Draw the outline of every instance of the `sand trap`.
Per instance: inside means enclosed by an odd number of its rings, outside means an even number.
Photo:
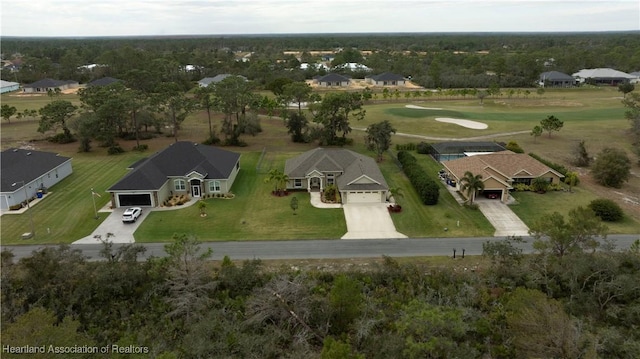
[[[441,108],[431,108],[425,107],[414,105],[407,105],[404,107],[414,109],[436,110],[444,110]]]
[[[442,122],[455,124],[466,128],[475,129],[487,129],[488,125],[480,122],[462,119],[446,118],[436,118],[435,120],[439,122]]]

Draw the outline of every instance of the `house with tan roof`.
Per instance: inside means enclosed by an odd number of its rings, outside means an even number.
[[[470,193],[463,193],[460,188],[460,181],[467,171],[475,175],[481,175],[485,186],[484,193],[496,193],[501,200],[506,203],[509,198],[509,192],[515,184],[521,183],[529,186],[533,179],[540,177],[547,179],[550,184],[561,183],[563,175],[526,154],[519,154],[508,151],[499,152],[460,158],[442,163],[451,183],[466,198],[470,197]]]

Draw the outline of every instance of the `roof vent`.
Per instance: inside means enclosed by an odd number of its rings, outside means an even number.
[[[12,152],[18,152],[18,149],[16,148],[12,150],[14,151]]]
[[[33,153],[29,152],[25,155],[29,156]]]

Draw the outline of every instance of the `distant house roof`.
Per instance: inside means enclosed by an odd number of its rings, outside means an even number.
[[[13,148],[11,148],[1,152],[0,163],[1,168],[0,187],[0,192],[13,192],[21,187],[12,186],[13,183],[22,182],[28,183],[35,180],[50,171],[64,163],[71,160],[71,158],[62,156],[55,153]]]
[[[467,152],[496,152],[503,151],[506,149],[497,143],[493,142],[481,142],[459,141],[452,141],[450,142],[444,142],[436,143],[432,144],[432,148],[439,154],[461,154]]]
[[[87,87],[100,86],[106,86],[110,85],[114,83],[121,82],[121,80],[115,78],[109,77],[102,77],[104,78],[97,79],[87,83]]]
[[[335,73],[330,73],[323,76],[321,76],[317,77],[317,81],[320,82],[346,82],[350,81],[350,77],[342,75]]]
[[[602,78],[625,79],[631,79],[636,78],[629,74],[616,70],[609,68],[596,68],[594,69],[584,69],[577,72],[572,75],[575,78],[585,78],[583,79],[592,78]]]
[[[220,74],[213,77],[206,77],[202,79],[198,82],[200,86],[207,86],[211,84],[212,83],[217,83],[231,76],[236,76],[241,78],[247,82],[247,78],[243,76],[239,75],[225,74]]]
[[[442,163],[453,175],[459,179],[468,171],[476,175],[480,174],[485,179],[494,176],[488,169],[492,169],[511,179],[516,178],[536,178],[550,172],[562,178],[563,175],[545,165],[526,154],[518,154],[510,151],[506,151],[469,157],[465,157]]]
[[[352,71],[371,71],[371,69],[365,65],[358,63],[345,63],[335,66],[335,68],[340,69],[348,69]]]
[[[561,72],[555,71],[551,71],[547,72],[541,73],[539,79],[542,81],[574,81],[575,79],[571,76],[567,74]]]
[[[11,82],[2,80],[0,80],[0,87],[10,87],[18,85],[19,87],[19,83],[15,82]]]
[[[78,84],[78,82],[77,81],[69,80],[57,80],[49,78],[44,78],[46,79],[39,80],[33,83],[29,84],[23,86],[23,88],[51,88],[58,87],[71,84]]]
[[[132,171],[106,191],[133,190],[158,190],[166,183],[168,177],[185,177],[190,173],[196,171],[206,179],[227,179],[239,160],[240,154],[228,151],[215,147],[184,141],[180,141],[173,144],[163,150],[156,153],[147,159],[136,164]]]
[[[381,74],[369,76],[368,77],[376,81],[404,81],[405,79],[403,76],[392,73],[390,73],[386,72]]]
[[[350,150],[344,149],[334,149],[316,148],[286,161],[285,166],[285,173],[291,178],[304,178],[313,171],[324,172],[342,172],[336,179],[339,190],[387,190],[388,186],[378,166],[373,158],[359,154]],[[377,183],[362,184],[350,183],[363,176],[367,176]]]

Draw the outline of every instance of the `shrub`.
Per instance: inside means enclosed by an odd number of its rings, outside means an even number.
[[[138,146],[134,146],[133,149],[135,151],[143,152],[147,150],[148,149],[148,145],[146,144],[142,144]]]
[[[543,193],[549,190],[550,184],[546,178],[540,177],[536,177],[538,178],[533,179],[530,186],[531,190],[537,192]]]
[[[76,141],[75,137],[71,134],[59,133],[49,138],[49,141],[54,143],[63,144],[71,143]]]
[[[518,143],[514,141],[510,141],[505,147],[506,149],[516,153],[524,153],[524,150],[520,147]]]
[[[113,155],[123,153],[125,152],[123,148],[118,145],[113,145],[108,148],[108,153],[109,155]]]
[[[405,144],[396,144],[396,150],[399,151],[415,151],[416,149],[416,144],[414,143],[409,143]]]
[[[515,191],[519,192],[530,191],[530,186],[523,183],[518,183],[513,186],[515,190]]]
[[[209,137],[201,144],[208,145],[215,145],[220,143],[220,139],[215,135],[213,135]]]
[[[590,202],[588,206],[594,213],[604,221],[613,222],[621,220],[623,217],[623,212],[620,206],[611,200],[607,199],[597,199]]]
[[[433,151],[431,144],[425,142],[421,142],[417,145],[416,150],[419,154],[431,154]]]
[[[404,172],[420,196],[423,203],[427,205],[434,205],[438,203],[439,195],[439,186],[437,182],[428,176],[426,171],[418,165],[416,158],[405,150],[398,153],[398,159],[402,166]]]

